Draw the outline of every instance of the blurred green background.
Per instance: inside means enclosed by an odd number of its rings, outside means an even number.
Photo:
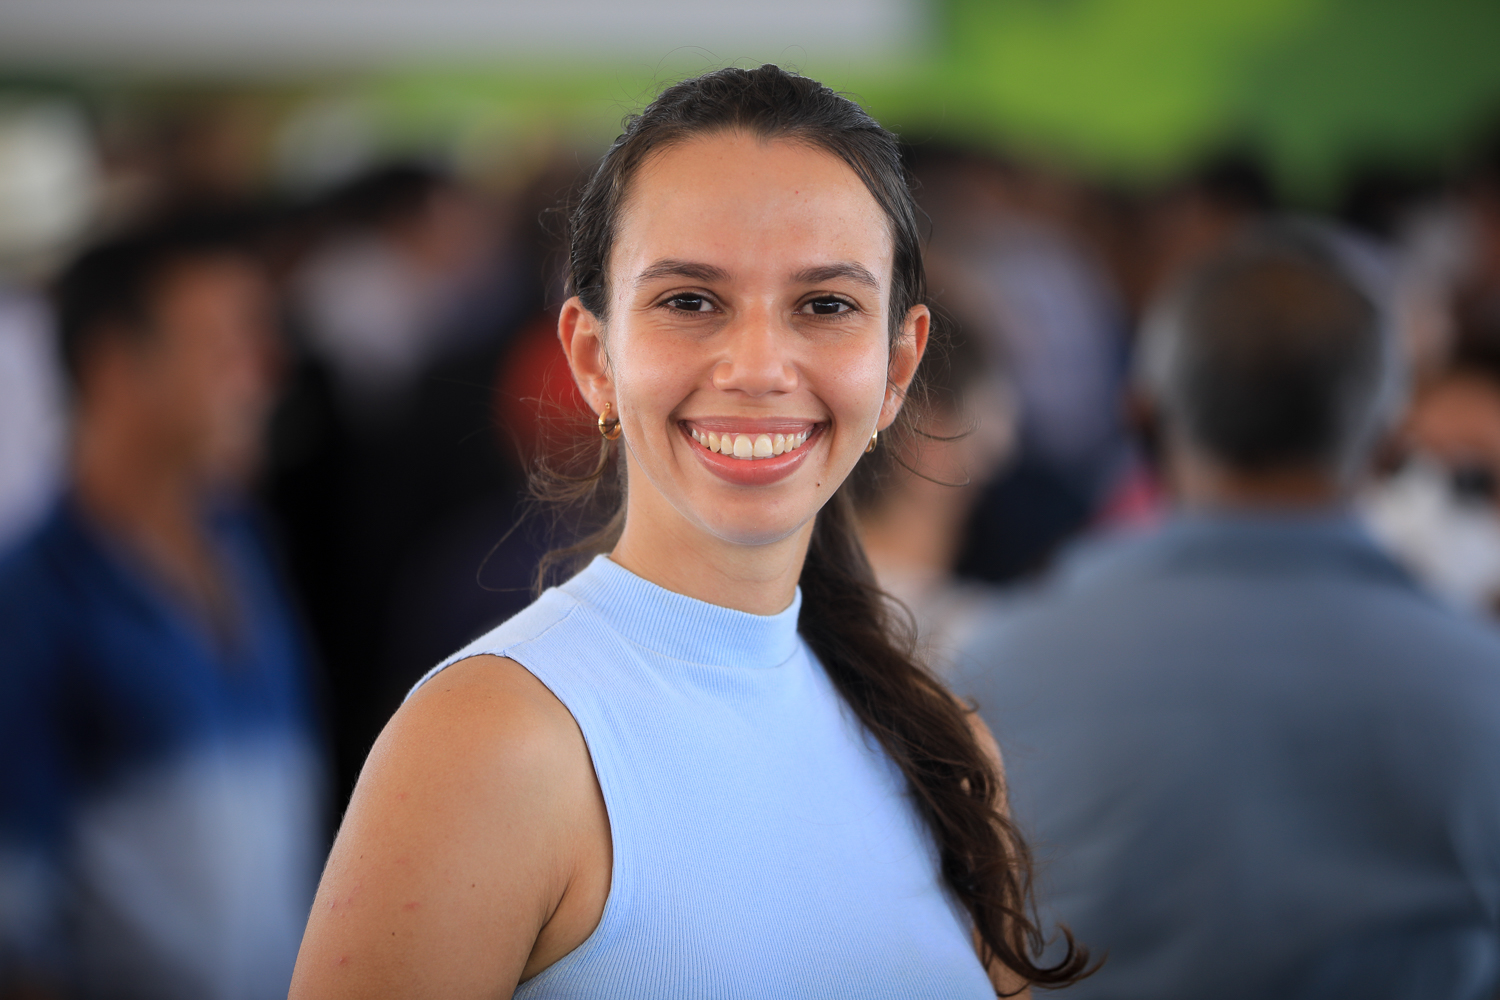
[[[69,91],[106,105],[182,100],[185,93],[252,96],[279,114],[321,100],[326,118],[358,113],[362,127],[387,149],[442,146],[471,151],[540,131],[607,141],[625,113],[671,79],[728,62],[774,61],[793,65],[863,99],[882,120],[913,138],[954,137],[1051,159],[1092,176],[1132,182],[1158,179],[1211,151],[1231,147],[1255,152],[1294,200],[1325,201],[1355,165],[1422,172],[1451,169],[1500,112],[1500,3],[1486,0],[941,0],[916,5],[922,29],[865,51],[840,45],[834,55],[804,41],[779,47],[758,42],[748,54],[720,41],[701,47],[674,46],[650,57],[638,45],[618,54],[546,46],[489,59],[479,55],[392,57],[329,70],[306,64],[235,65],[233,69],[114,64],[98,57],[38,60],[0,42],[0,79],[7,91]]]

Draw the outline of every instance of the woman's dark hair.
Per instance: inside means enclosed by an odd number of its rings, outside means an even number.
[[[847,487],[842,487],[818,515],[800,580],[803,602],[798,629],[851,709],[903,772],[939,853],[943,878],[970,915],[987,959],[993,957],[1030,984],[1063,986],[1083,976],[1088,953],[1063,929],[1066,947],[1056,964],[1039,964],[1045,941],[1034,915],[1028,849],[1005,811],[1002,777],[970,727],[967,710],[918,662],[909,616],[900,614],[878,588],[857,535]],[[631,181],[645,159],[672,146],[715,133],[741,131],[761,139],[796,142],[835,154],[858,175],[887,215],[894,241],[890,335],[894,341],[910,308],[925,301],[926,288],[917,213],[895,138],[852,101],[815,82],[768,64],[752,70],[726,68],[667,87],[642,113],[632,116],[583,189],[570,220],[569,288],[601,322],[608,314],[607,272],[621,209]],[[606,442],[592,473],[566,480],[539,469],[538,493],[547,499],[581,499],[609,480],[612,447]],[[620,536],[623,502],[602,529],[565,554],[608,550]]]

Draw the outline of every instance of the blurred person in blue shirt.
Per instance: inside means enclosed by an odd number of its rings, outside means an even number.
[[[1014,814],[1038,845],[1041,893],[1052,913],[1107,957],[1101,970],[1069,992],[1079,998],[1492,998],[1500,981],[1500,637],[1428,595],[1376,546],[1350,514],[1349,498],[1400,396],[1397,357],[1389,329],[1326,232],[1286,221],[1260,227],[1186,277],[1146,323],[1138,385],[1156,416],[1177,513],[1151,534],[1085,544],[1047,586],[969,645],[955,686],[973,696],[1004,747]]]
[[[322,761],[311,718],[305,651],[241,489],[254,468],[273,391],[275,360],[269,283],[238,233],[216,222],[182,221],[120,237],[83,253],[57,280],[55,306],[64,361],[72,381],[74,423],[68,489],[41,526],[0,558],[0,994],[175,998],[284,997],[322,854]]]

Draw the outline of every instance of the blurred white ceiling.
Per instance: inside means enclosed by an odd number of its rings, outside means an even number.
[[[33,68],[126,68],[152,71],[289,69],[312,70],[440,59],[472,60],[514,57],[596,60],[602,57],[662,59],[697,49],[717,63],[757,57],[796,61],[800,53],[845,56],[892,53],[925,37],[923,0],[447,0],[0,0],[0,71]]]

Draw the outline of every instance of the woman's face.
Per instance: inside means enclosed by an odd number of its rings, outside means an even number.
[[[891,423],[927,339],[928,312],[920,305],[903,318],[902,336],[891,345],[888,315],[894,246],[886,216],[858,176],[837,156],[808,146],[728,132],[670,148],[644,163],[630,185],[609,263],[609,319],[604,328],[574,300],[565,308],[560,330],[582,387],[597,412],[607,401],[622,424],[629,465],[629,519],[655,518],[671,530],[686,528],[743,546],[773,543],[802,531],[848,475],[876,430]]]

